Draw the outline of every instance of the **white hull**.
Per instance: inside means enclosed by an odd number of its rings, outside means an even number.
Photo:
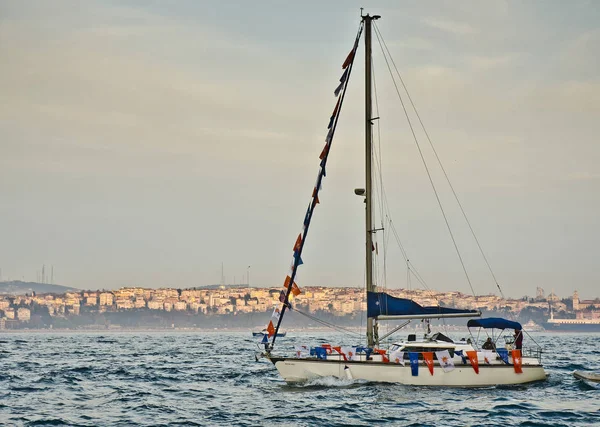
[[[394,363],[326,360],[312,359],[280,358],[272,357],[271,360],[285,381],[289,383],[303,382],[320,377],[335,377],[343,379],[365,380],[371,382],[383,382],[422,386],[479,387],[499,385],[513,385],[545,380],[546,376],[542,365],[522,365],[522,373],[516,374],[512,365],[479,365],[479,374],[476,373],[470,364],[456,364],[453,371],[445,372],[437,363],[434,367],[434,372],[432,376],[426,366],[420,362],[418,376],[413,376],[408,361],[405,366]]]

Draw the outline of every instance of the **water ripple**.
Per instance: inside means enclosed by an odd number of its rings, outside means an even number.
[[[550,375],[548,381],[528,386],[467,389],[424,388],[331,378],[322,378],[298,385],[288,385],[281,380],[273,366],[264,360],[256,362],[253,356],[256,346],[249,333],[177,332],[88,332],[84,333],[5,333],[0,340],[0,424],[25,426],[52,425],[84,426],[111,425],[121,426],[226,425],[254,426],[259,425],[338,425],[369,426],[382,424],[423,426],[506,425],[552,426],[560,425],[577,426],[600,424],[600,387],[574,379],[571,371],[578,369],[600,370],[600,351],[596,346],[599,335],[537,335],[535,339],[550,349],[577,349],[576,352],[553,351],[545,354],[544,363]],[[343,338],[312,332],[287,336],[280,345],[291,350],[294,345],[322,342],[343,342]]]

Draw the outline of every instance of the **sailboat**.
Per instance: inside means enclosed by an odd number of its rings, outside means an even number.
[[[372,128],[374,119],[372,109],[372,51],[371,42],[374,23],[380,16],[363,15],[361,10],[361,21],[352,49],[343,64],[343,74],[334,93],[337,99],[328,127],[325,147],[321,151],[319,173],[303,223],[303,231],[299,234],[293,247],[294,255],[290,274],[286,278],[279,298],[282,305],[275,327],[271,321],[267,329],[269,341],[264,344],[263,356],[270,360],[287,383],[303,382],[321,377],[331,377],[424,386],[441,386],[474,387],[528,383],[545,379],[546,375],[541,362],[541,348],[522,350],[519,339],[522,329],[519,323],[500,318],[474,319],[481,316],[480,311],[433,306],[423,306],[410,299],[395,297],[379,289],[375,284],[373,261],[375,228],[373,223]],[[294,310],[292,298],[302,292],[295,281],[298,267],[303,264],[301,256],[313,215],[318,203],[322,180],[326,175],[327,161],[353,67],[358,46],[363,32],[365,44],[365,188],[354,190],[357,195],[364,197],[365,207],[366,298],[367,302],[366,345],[349,347],[322,345],[312,348],[297,348],[293,356],[279,355],[275,352],[275,344],[286,310]],[[440,332],[432,334],[429,328],[429,319],[472,318],[468,323],[469,328],[500,330],[492,347],[479,349],[471,340],[454,341]],[[394,343],[388,348],[381,348],[381,343],[387,336],[401,328],[416,318],[428,324],[427,333],[420,340],[413,333],[404,341]],[[384,336],[379,336],[379,321],[398,320],[404,322]],[[508,340],[502,349],[498,339],[507,330],[515,329],[516,340]]]

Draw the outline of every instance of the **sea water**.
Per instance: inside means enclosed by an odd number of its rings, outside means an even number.
[[[217,332],[183,331],[133,332],[0,332],[0,425],[136,426],[217,425],[324,425],[371,426],[375,425],[452,426],[483,425],[514,426],[577,426],[600,425],[600,388],[572,377],[573,370],[600,370],[600,334],[534,334],[533,338],[544,347],[543,363],[549,376],[547,381],[530,385],[473,389],[429,388],[324,378],[301,385],[288,385],[282,381],[273,365],[264,359],[256,361],[257,342],[249,332]],[[323,343],[350,345],[361,344],[360,339],[324,332],[290,332],[281,340],[277,349],[292,350],[294,345],[316,345]],[[532,345],[531,339],[526,337],[524,346]]]

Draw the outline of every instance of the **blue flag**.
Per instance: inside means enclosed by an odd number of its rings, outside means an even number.
[[[411,368],[412,376],[418,376],[419,358],[419,353],[415,352],[409,352],[409,356]]]
[[[508,351],[509,350],[505,349],[500,348],[502,349],[497,349],[497,352],[498,354],[504,362],[504,363],[509,364],[508,355]]]
[[[264,343],[268,343],[268,335],[266,334],[264,334],[261,343],[266,344]]]
[[[323,359],[324,361],[327,357],[327,351],[325,348],[321,347],[317,347],[313,350],[315,350],[315,353],[318,359]]]
[[[455,355],[460,356],[462,359],[462,363],[465,364],[467,363],[467,358],[464,354],[463,350],[457,350],[456,352],[455,350]]]
[[[367,361],[373,351],[373,349],[371,348],[359,346],[356,349],[356,353],[365,353],[366,355]]]

